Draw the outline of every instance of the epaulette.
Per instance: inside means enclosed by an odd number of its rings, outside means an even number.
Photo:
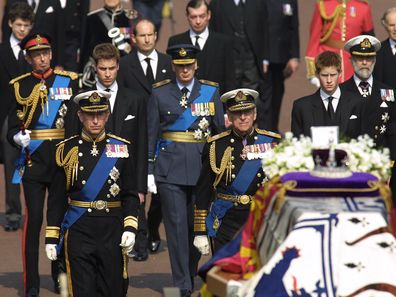
[[[260,134],[270,136],[275,138],[279,138],[280,140],[281,136],[280,134],[265,130],[257,128],[255,129],[258,134]]]
[[[131,144],[131,142],[125,139],[110,133],[107,133],[108,136],[115,139],[119,140],[128,144]]]
[[[231,132],[231,130],[226,130],[228,131],[225,131],[221,133],[215,135],[208,138],[207,142],[209,143],[224,137],[229,135]]]
[[[98,9],[90,12],[86,15],[88,16],[92,15],[104,10],[104,8],[100,8]]]
[[[54,73],[59,75],[68,76],[73,80],[74,80],[78,78],[78,74],[74,72],[61,70],[54,70]]]
[[[66,142],[79,136],[80,135],[75,135],[70,137],[66,139],[65,139],[62,141],[56,144],[56,146],[57,146]]]
[[[15,82],[20,80],[21,79],[22,79],[31,75],[31,72],[30,72],[23,74],[13,79],[8,83],[11,85],[15,83]]]
[[[219,84],[215,82],[207,80],[201,79],[198,81],[203,84],[205,84],[216,87],[219,87]]]
[[[171,82],[171,79],[166,79],[164,80],[163,80],[153,84],[152,86],[153,88],[157,88],[165,85]]]

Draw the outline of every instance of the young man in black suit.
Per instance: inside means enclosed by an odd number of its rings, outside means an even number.
[[[386,10],[381,20],[384,27],[388,34],[388,38],[381,43],[381,48],[377,54],[373,75],[376,79],[388,85],[394,89],[396,89],[396,7],[392,7]]]
[[[355,96],[348,96],[341,91],[338,84],[341,74],[341,59],[339,55],[330,51],[325,51],[317,57],[315,64],[317,76],[320,82],[320,89],[311,95],[303,97],[294,101],[292,111],[292,119],[291,130],[295,136],[311,136],[311,126],[339,126],[339,132],[341,136],[354,137],[359,135],[360,120],[359,107],[359,99]]]
[[[13,173],[15,169],[15,161],[19,155],[19,150],[13,146],[7,141],[6,136],[8,129],[8,113],[13,101],[13,95],[9,86],[9,81],[14,78],[32,69],[30,65],[26,62],[23,51],[20,47],[20,41],[28,35],[32,27],[34,16],[32,8],[26,3],[20,2],[14,4],[11,8],[8,15],[9,20],[7,25],[11,28],[11,34],[9,39],[0,44],[0,87],[2,94],[2,108],[0,113],[1,137],[1,151],[2,155],[0,156],[4,163],[4,169],[6,189],[6,223],[4,227],[5,231],[15,231],[19,229],[20,225],[21,215],[20,186],[11,183]]]
[[[197,54],[198,68],[196,75],[198,79],[204,79],[216,82],[219,84],[220,95],[236,87],[234,63],[232,48],[232,39],[223,34],[215,32],[208,28],[211,17],[211,12],[208,3],[204,0],[190,0],[186,7],[186,14],[190,29],[183,33],[176,35],[170,37],[168,41],[168,47],[179,44],[193,44],[202,50]]]
[[[64,44],[63,23],[64,19],[62,13],[62,9],[60,1],[46,0],[7,0],[5,8],[2,23],[2,37],[3,41],[10,37],[11,32],[9,26],[7,26],[8,20],[8,13],[13,4],[17,2],[23,2],[29,4],[35,12],[34,25],[31,32],[38,32],[46,34],[51,37],[52,49],[52,66],[63,66],[62,61]]]
[[[121,58],[118,80],[119,84],[131,89],[140,94],[148,101],[152,91],[152,84],[161,81],[174,78],[174,73],[172,70],[171,59],[168,55],[158,52],[155,48],[157,37],[157,33],[153,22],[146,19],[141,19],[136,24],[132,36],[132,40],[135,45],[135,49],[129,54]],[[156,189],[148,187],[148,191],[153,194],[147,218],[148,238],[148,247],[151,253],[156,253],[160,245],[160,238],[158,229],[162,219],[160,198],[156,193]],[[148,257],[144,247],[147,245],[145,217],[143,214],[139,216],[139,229],[137,235],[135,249],[133,260],[144,260]]]

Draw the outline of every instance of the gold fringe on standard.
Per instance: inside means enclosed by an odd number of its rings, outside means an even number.
[[[67,181],[66,185],[66,189],[69,190],[71,184],[72,186],[74,182],[76,179],[77,181],[78,167],[78,148],[77,146],[73,147],[67,154],[65,158],[64,155],[64,149],[65,143],[60,143],[56,151],[56,162],[58,166],[63,167],[65,172]]]
[[[24,98],[20,94],[20,87],[19,82],[14,82],[14,88],[16,100],[19,104],[23,106],[23,110],[22,113],[24,117],[29,107],[30,107],[29,113],[27,117],[24,121],[25,128],[28,128],[30,124],[38,103],[41,98],[41,106],[43,112],[45,104],[47,104],[47,115],[48,113],[48,100],[47,102],[48,92],[47,88],[44,82],[41,82],[35,85],[32,91],[29,96]]]
[[[224,153],[220,164],[220,168],[217,168],[216,163],[216,157],[215,142],[213,142],[210,147],[210,154],[209,156],[210,160],[210,164],[212,171],[216,174],[216,178],[213,184],[213,186],[215,189],[224,174],[225,170],[226,172],[226,186],[228,181],[231,181],[231,174],[232,170],[231,166],[232,166],[231,160],[232,154],[232,148],[228,146]]]

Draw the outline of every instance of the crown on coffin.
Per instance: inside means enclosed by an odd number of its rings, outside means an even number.
[[[352,173],[347,166],[348,156],[347,152],[343,150],[331,148],[329,149],[312,149],[312,155],[315,165],[313,171],[311,171],[311,175],[319,177],[328,178],[341,178],[348,177],[352,175]]]

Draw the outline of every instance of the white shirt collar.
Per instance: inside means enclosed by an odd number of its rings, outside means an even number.
[[[370,91],[373,85],[373,77],[372,75],[365,81],[369,83],[369,85]],[[355,75],[353,76],[356,86],[359,87],[359,85],[362,80]]]
[[[110,89],[110,92],[111,96],[109,99],[110,106],[111,110],[111,112],[113,112],[116,98],[118,90],[118,86],[117,81],[114,81],[112,85],[108,87],[103,86],[97,79],[96,86],[97,90],[105,91],[106,89]]]
[[[393,54],[395,54],[396,48],[396,41],[392,40],[394,39],[389,38],[389,41],[391,49]]]
[[[209,31],[208,27],[206,27],[203,32],[199,33],[195,33],[190,27],[189,34],[190,38],[193,44],[195,43],[195,36],[199,35],[200,39],[199,40],[201,39],[206,41],[209,35]]]
[[[176,81],[177,85],[180,90],[184,87],[186,87],[189,91],[187,95],[187,97],[189,97],[191,93],[195,80],[195,77],[188,85],[184,85],[180,83],[176,78]]]
[[[144,62],[144,61],[147,57],[154,61],[157,61],[158,59],[158,54],[156,50],[154,50],[147,56],[145,55],[138,51],[137,50],[137,55],[139,60],[141,63]]]
[[[20,44],[19,46],[20,42],[12,33],[9,40],[11,48],[16,59],[18,60],[18,56],[21,49]]]
[[[327,94],[321,87],[320,91],[320,95],[323,101],[327,101],[327,98],[331,96],[333,97],[333,100],[337,100],[339,99],[341,95],[341,91],[339,87],[337,87],[336,91],[331,95]]]

